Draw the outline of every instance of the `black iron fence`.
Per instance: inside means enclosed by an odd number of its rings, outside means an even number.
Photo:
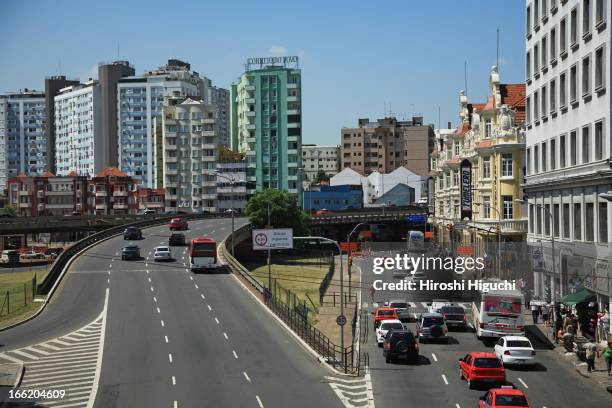
[[[323,304],[323,298],[333,278],[335,270],[335,260],[333,256],[330,256],[329,262],[328,271],[323,279],[320,284],[319,289],[320,304]]]

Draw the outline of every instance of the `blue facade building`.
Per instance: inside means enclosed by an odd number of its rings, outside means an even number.
[[[309,212],[324,209],[335,211],[351,209],[361,209],[363,206],[363,193],[361,186],[349,185],[340,185],[338,186],[326,186],[314,187],[310,190],[304,191],[304,209]]]

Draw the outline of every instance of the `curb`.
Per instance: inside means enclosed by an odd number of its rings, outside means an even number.
[[[25,366],[23,362],[18,364],[20,364],[20,366],[19,373],[16,379],[14,386],[15,389],[19,387],[22,381],[23,377],[25,373]]]

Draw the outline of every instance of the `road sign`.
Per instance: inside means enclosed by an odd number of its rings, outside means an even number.
[[[293,230],[289,228],[287,229],[256,229],[252,231],[252,244],[253,250],[285,249],[293,249]]]
[[[420,223],[425,223],[426,221],[426,215],[424,214],[410,214],[406,216],[406,220],[407,222]]]
[[[347,320],[345,316],[343,315],[338,315],[336,321],[337,325],[342,326],[344,326],[347,322]]]

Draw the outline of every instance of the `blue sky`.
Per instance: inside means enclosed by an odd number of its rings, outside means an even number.
[[[399,117],[422,113],[427,123],[437,124],[440,105],[442,127],[458,121],[458,92],[464,88],[464,63],[467,59],[468,98],[472,102],[484,101],[488,91],[488,74],[496,59],[496,28],[500,28],[500,70],[502,83],[522,82],[524,78],[524,0],[352,1],[190,1],[100,1],[87,4],[83,1],[32,1],[0,1],[0,93],[25,88],[43,89],[43,78],[60,72],[68,77],[86,79],[96,73],[98,62],[117,60],[117,43],[120,58],[129,60],[139,73],[163,64],[167,58],[175,57],[189,61],[193,69],[209,77],[218,86],[227,87],[241,74],[247,57],[275,55],[299,55],[301,59],[303,95],[303,143],[339,144],[340,128],[355,126],[358,117],[381,118],[386,108]]]

